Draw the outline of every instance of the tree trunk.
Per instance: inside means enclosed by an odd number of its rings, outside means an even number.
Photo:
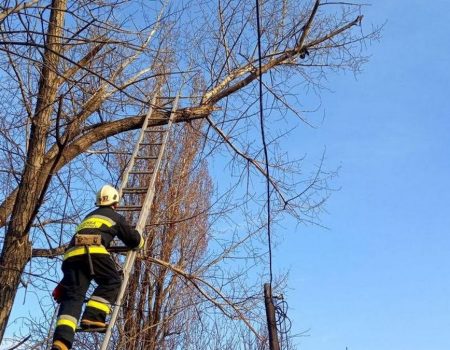
[[[31,256],[31,245],[29,241],[29,229],[37,213],[43,189],[39,180],[44,161],[47,142],[47,137],[58,89],[57,78],[57,73],[63,33],[64,17],[66,6],[66,0],[53,0],[47,35],[38,93],[35,110],[31,123],[29,146],[25,166],[10,219],[0,259],[0,340],[3,339],[4,334],[23,270]]]
[[[21,237],[12,237],[12,235],[8,235],[5,240],[0,263],[1,264],[0,271],[0,340],[3,339],[4,334],[17,291],[22,273],[31,255],[31,245],[28,241],[28,235]]]

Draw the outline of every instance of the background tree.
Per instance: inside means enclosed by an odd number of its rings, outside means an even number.
[[[173,349],[179,335],[185,333],[195,318],[195,308],[200,299],[183,277],[166,266],[156,264],[146,260],[145,256],[159,259],[191,274],[199,270],[208,245],[208,216],[211,194],[211,182],[205,161],[196,159],[203,137],[196,129],[201,123],[195,122],[190,126],[180,128],[172,136],[166,155],[166,166],[160,174],[156,187],[157,189],[152,210],[153,214],[147,232],[148,238],[143,258],[135,266],[134,273],[131,279],[123,312],[123,318],[119,325],[119,337],[115,348],[151,349]]]
[[[219,195],[213,202],[212,214],[219,207],[221,223],[236,228],[234,235],[227,231],[227,243],[222,244],[220,232],[215,233],[218,244],[207,249],[221,248],[216,257],[229,257],[231,252],[247,257],[249,269],[264,254],[248,248],[263,239],[266,222],[263,189],[259,179],[267,177],[262,149],[270,147],[269,164],[273,214],[288,213],[303,222],[314,222],[328,193],[328,175],[320,167],[309,176],[302,162],[289,159],[276,149],[277,140],[286,138],[293,117],[307,125],[312,123],[302,111],[299,95],[292,93],[303,88],[319,90],[328,72],[346,69],[357,71],[364,60],[361,42],[378,34],[372,31],[366,35],[358,26],[361,22],[361,6],[345,3],[310,1],[261,1],[262,37],[262,68],[257,67],[255,3],[236,0],[171,2],[123,1],[54,1],[5,2],[0,15],[1,104],[0,153],[2,193],[0,209],[0,225],[4,228],[0,261],[0,339],[3,336],[24,269],[31,260],[31,248],[55,248],[66,242],[73,226],[91,203],[88,195],[102,179],[118,182],[111,156],[121,150],[116,138],[139,127],[159,77],[164,77],[164,90],[171,94],[179,89],[182,80],[187,81],[182,93],[187,96],[177,114],[177,123],[201,119],[206,122],[197,126],[204,140],[198,158],[224,158],[228,161],[231,178],[237,181],[226,189],[235,189],[234,195],[218,186]],[[261,121],[257,113],[257,78],[264,73],[266,129],[269,139],[265,146],[259,141]],[[151,126],[166,123],[167,111],[161,107],[155,111]],[[55,268],[55,264],[35,268],[38,275]],[[238,282],[231,284],[224,293],[231,296]],[[250,294],[253,289],[247,285],[244,289]]]

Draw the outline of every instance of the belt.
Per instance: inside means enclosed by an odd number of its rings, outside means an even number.
[[[79,246],[71,248],[65,252],[64,256],[64,260],[65,260],[72,257],[87,254],[105,254],[109,255],[109,253],[103,245],[99,245],[101,246]]]

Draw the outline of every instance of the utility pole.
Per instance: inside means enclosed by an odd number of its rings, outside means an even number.
[[[269,342],[270,350],[280,350],[278,339],[276,324],[275,315],[275,308],[273,302],[271,285],[268,283],[264,283],[264,292],[266,312],[268,328],[269,338]]]

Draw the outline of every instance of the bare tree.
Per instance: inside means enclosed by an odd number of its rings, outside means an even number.
[[[0,12],[0,49],[1,71],[0,180],[3,186],[0,208],[0,226],[4,228],[0,261],[0,340],[4,333],[18,287],[25,268],[32,258],[32,248],[58,248],[69,235],[71,226],[87,207],[88,201],[80,199],[102,179],[117,181],[117,173],[111,173],[112,154],[120,149],[117,137],[140,127],[150,97],[158,83],[163,82],[165,93],[177,91],[182,81],[187,81],[182,93],[189,95],[177,113],[176,122],[191,122],[201,118],[205,123],[196,124],[204,140],[200,157],[228,156],[231,173],[237,180],[238,195],[227,197],[227,204],[246,213],[247,221],[239,225],[238,233],[210,263],[229,256],[237,246],[245,255],[245,245],[253,238],[260,238],[265,226],[264,197],[259,196],[258,179],[268,177],[271,185],[274,214],[286,212],[304,222],[314,222],[327,195],[327,175],[320,166],[312,176],[305,175],[298,160],[289,161],[276,151],[276,140],[287,135],[283,130],[283,121],[295,118],[307,125],[310,121],[301,109],[297,92],[303,87],[319,91],[326,76],[331,71],[349,69],[357,71],[364,60],[362,43],[375,37],[378,32],[371,30],[367,35],[360,29],[362,7],[357,4],[313,1],[261,1],[262,41],[261,70],[257,65],[255,3],[239,0],[161,2],[131,1],[6,1]],[[258,98],[256,83],[261,74],[264,78],[266,107],[265,116],[271,120],[264,125],[271,138],[266,146],[258,142],[260,122],[255,103]],[[166,124],[168,111],[161,107],[155,110],[151,126]],[[271,172],[267,175],[262,150],[269,146],[273,153],[268,161]],[[233,216],[222,215],[222,219],[233,225]],[[213,285],[209,285],[210,293],[222,293]],[[242,312],[229,305],[235,314]],[[217,207],[226,201],[216,200]],[[246,180],[242,194],[242,180]]]

